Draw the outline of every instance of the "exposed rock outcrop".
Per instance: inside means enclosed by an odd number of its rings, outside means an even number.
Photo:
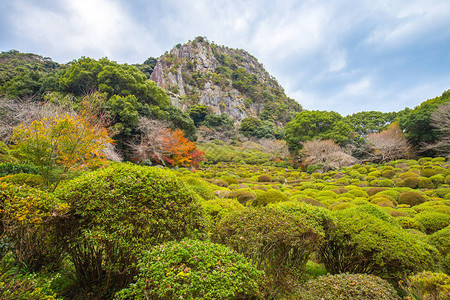
[[[173,104],[186,111],[190,106],[198,104],[206,105],[212,112],[217,114],[226,113],[237,122],[247,117],[259,117],[263,119],[270,119],[277,123],[282,125],[291,119],[295,113],[301,111],[301,105],[286,96],[283,89],[255,58],[244,50],[232,49],[210,43],[200,36],[194,40],[182,45],[178,45],[169,52],[159,57],[150,78],[161,87],[167,90]]]

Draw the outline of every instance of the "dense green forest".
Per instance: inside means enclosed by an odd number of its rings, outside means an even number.
[[[365,111],[346,116],[332,111],[303,110],[297,103],[292,109],[296,114],[285,117],[292,99],[274,92],[274,78],[268,87],[245,69],[236,67],[243,56],[228,57],[214,44],[213,49],[220,62],[215,73],[224,84],[242,91],[254,102],[263,94],[263,113],[237,121],[225,113],[215,114],[209,107],[194,101],[182,110],[170,101],[173,91],[165,90],[149,79],[159,59],[150,58],[140,65],[120,64],[111,60],[82,57],[67,64],[59,64],[46,57],[11,50],[0,55],[0,299],[450,299],[450,90],[415,107],[396,112]]]

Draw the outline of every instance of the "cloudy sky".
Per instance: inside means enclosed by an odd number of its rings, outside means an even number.
[[[217,44],[246,50],[257,58],[285,89],[288,96],[297,100],[304,108],[313,110],[334,110],[344,115],[367,110],[394,111],[418,105],[423,101],[440,95],[450,87],[450,0],[258,0],[0,0],[0,52],[12,49],[47,56],[62,64],[83,56],[97,58],[106,57],[121,63],[142,63],[146,58],[159,56],[179,43],[183,43],[202,35]]]

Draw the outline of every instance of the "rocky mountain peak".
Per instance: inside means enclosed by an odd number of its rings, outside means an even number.
[[[255,58],[246,51],[217,45],[209,42],[204,37],[199,37],[183,45],[179,44],[170,51],[158,58],[150,78],[161,87],[167,90],[173,104],[187,111],[191,106],[199,104],[206,105],[212,112],[217,114],[226,113],[237,122],[248,117],[257,117],[264,119],[272,120],[276,123],[283,124],[290,120],[293,114],[301,110],[301,106],[295,101],[286,96],[283,89]]]

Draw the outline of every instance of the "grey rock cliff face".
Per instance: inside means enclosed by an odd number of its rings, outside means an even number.
[[[245,118],[263,116],[267,119],[272,118],[275,123],[281,126],[290,120],[295,113],[301,111],[301,106],[294,100],[287,97],[284,90],[272,76],[268,73],[257,59],[244,50],[230,48],[210,43],[203,38],[199,37],[183,45],[178,45],[170,51],[158,58],[151,77],[159,86],[167,90],[173,104],[185,111],[191,106],[199,104],[206,105],[210,111],[217,114],[226,113],[238,123]]]
[[[189,77],[191,74],[199,72],[206,75],[215,73],[216,68],[220,65],[208,43],[189,43],[177,48],[172,49],[170,53],[162,56],[158,60],[151,76],[151,80],[155,81],[159,86],[169,91],[172,104],[186,111],[190,105],[197,104],[206,105],[213,113],[217,114],[226,113],[237,122],[247,117],[256,117],[258,113],[265,107],[257,104],[245,104],[245,97],[237,90],[231,86],[231,81],[230,79],[225,89],[212,80],[208,80],[203,84],[202,88],[196,88],[185,82],[184,78]],[[249,59],[248,62],[248,71],[250,72],[256,68],[256,63]],[[185,100],[188,94],[192,95],[195,91],[195,100]],[[225,51],[224,55],[231,55],[230,51]]]

